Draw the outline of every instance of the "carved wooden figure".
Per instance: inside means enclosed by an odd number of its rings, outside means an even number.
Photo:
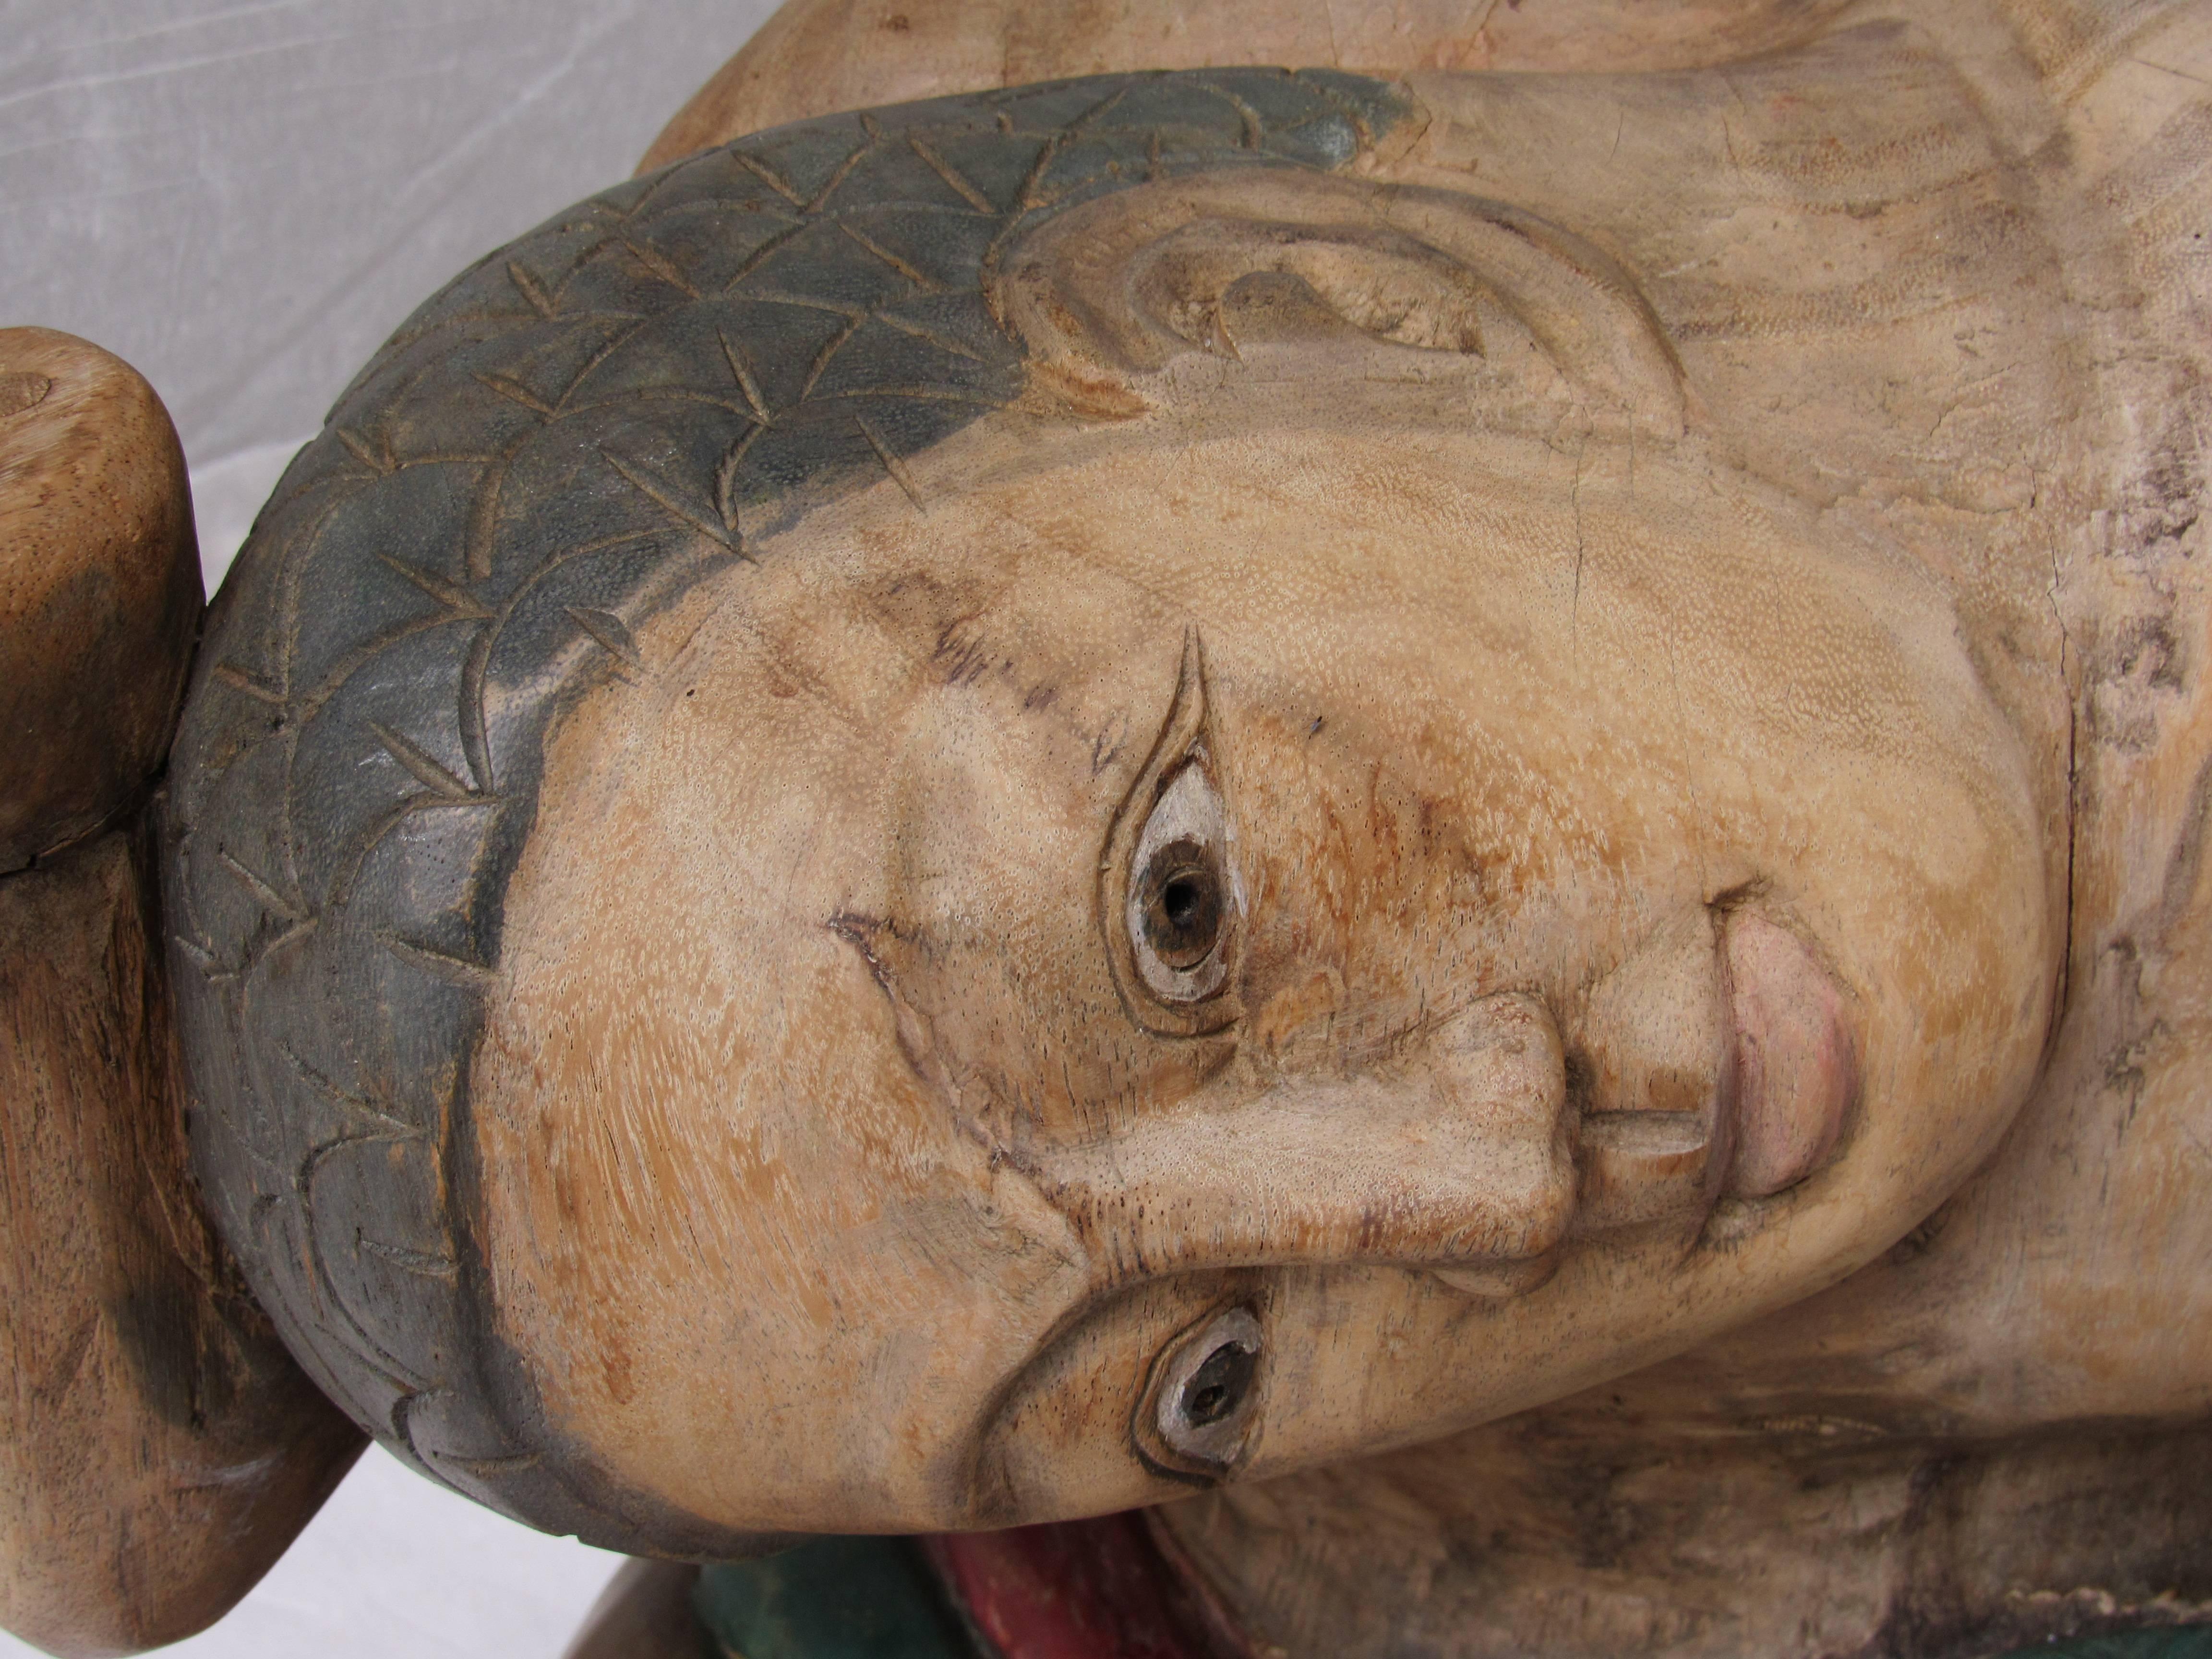
[[[2022,0],[1049,6],[1026,0],[793,0],[671,125],[640,173],[489,258],[426,305],[362,372],[287,474],[207,617],[163,770],[197,597],[175,444],[143,384],[82,343],[30,330],[0,336],[0,591],[12,724],[0,812],[9,1357],[0,1621],[60,1653],[131,1651],[218,1617],[312,1512],[368,1432],[433,1478],[532,1524],[669,1561],[626,1572],[577,1653],[1146,1655],[1973,1656],[2106,1633],[2177,1656],[2212,1615],[2212,904],[2204,445],[2212,423],[2212,5]]]

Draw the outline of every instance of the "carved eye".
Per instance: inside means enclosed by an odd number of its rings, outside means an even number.
[[[1215,1478],[1229,1473],[1243,1458],[1259,1416],[1266,1345],[1263,1329],[1251,1309],[1238,1307],[1218,1313],[1177,1339],[1158,1358],[1134,1425],[1139,1454],[1159,1472]]]
[[[1223,943],[1232,918],[1234,902],[1226,866],[1226,831],[1221,802],[1200,761],[1187,761],[1154,806],[1136,841],[1127,891],[1127,924],[1135,964],[1148,990],[1169,1002],[1192,1002],[1219,988],[1228,967]]]
[[[1203,664],[1195,632],[1187,635],[1173,702],[1148,757],[1116,812],[1098,864],[1098,919],[1123,1004],[1139,1024],[1162,1036],[1204,1036],[1226,1030],[1241,1016],[1234,976],[1243,902],[1233,865],[1227,813],[1212,771]]]

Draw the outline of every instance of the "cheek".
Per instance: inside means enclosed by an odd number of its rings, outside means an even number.
[[[1434,744],[1397,751],[1384,763],[1321,743],[1254,742],[1249,734],[1237,752],[1238,861],[1251,920],[1247,996],[1252,1037],[1279,1052],[1326,1040],[1345,1049],[1390,1040],[1407,1024],[1503,988],[1561,994],[1645,928],[1644,915],[1681,899],[1650,868],[1679,871],[1684,861],[1625,848],[1598,811],[1583,808],[1498,755],[1436,755]]]
[[[1986,1155],[2009,1122],[2040,1068],[2063,944],[2059,914],[2044,902],[2039,848],[2023,832],[1978,836],[1978,857],[1944,860],[1931,832],[1917,859],[1909,842],[1891,864],[1896,878],[1864,894],[1845,890],[1836,906],[1847,917],[1832,935],[1855,957],[1862,994],[1855,1012],[1863,1024],[1865,1147],[1850,1146],[1862,1181],[1875,1170],[1893,1170],[1894,1212],[1911,1218],[1948,1192]]]
[[[540,1341],[539,1314],[557,1334],[548,1385],[623,1407],[690,1352],[735,1343],[737,1322],[768,1308],[787,1326],[827,1325],[834,1312],[829,1287],[771,1235],[787,1228],[805,1237],[866,1224],[880,1207],[880,1194],[822,1167],[790,1105],[808,1099],[891,1171],[916,1164],[915,1131],[877,1091],[854,1091],[848,1056],[866,1040],[853,1017],[801,976],[775,987],[729,973],[720,955],[672,919],[655,930],[651,949],[632,954],[598,933],[589,951],[547,960],[518,982],[495,1016],[474,1071],[474,1094],[499,1300],[523,1339]],[[732,1309],[726,1288],[741,1279],[750,1287],[747,1310]],[[779,1004],[804,1023],[756,1017]]]
[[[488,1253],[507,1339],[522,1352],[557,1432],[627,1486],[738,1529],[839,1528],[892,1518],[920,1527],[954,1524],[965,1514],[974,1423],[1006,1371],[1088,1282],[1083,1251],[1060,1218],[999,1170],[915,1077],[890,1035],[876,988],[844,953],[782,969],[774,989],[738,975],[668,927],[656,945],[654,974],[623,983],[561,977],[565,1003],[550,1009],[520,988],[480,1056]]]

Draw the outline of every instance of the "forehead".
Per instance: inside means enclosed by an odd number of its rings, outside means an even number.
[[[906,477],[832,505],[763,546],[760,563],[723,572],[639,634],[658,687],[621,686],[613,696],[729,698],[732,714],[776,704],[770,726],[828,750],[878,749],[956,709],[1018,710],[1030,733],[1060,732],[1092,763],[1164,709],[1185,629],[1197,628],[1224,702],[1312,702],[1311,713],[1402,736],[1413,708],[1451,705],[1482,727],[1553,744],[1638,734],[1647,748],[1878,755],[1893,762],[1977,738],[1928,722],[1981,708],[1936,595],[1898,559],[1826,546],[1675,456],[1586,442],[1570,448],[1406,418],[1352,419],[1293,410],[1077,430],[994,419],[913,460]]]
[[[684,641],[680,670],[713,659],[722,672],[767,659],[871,715],[937,686],[988,692],[1015,676],[1024,697],[1048,674],[1055,696],[1134,681],[1156,698],[1159,677],[1173,673],[1185,626],[1200,627],[1224,672],[1278,660],[1324,681],[1403,668],[1406,655],[1427,647],[1439,606],[1474,631],[1458,635],[1464,656],[1533,648],[1530,624],[1571,571],[1572,529],[1564,514],[1572,479],[1546,456],[1510,455],[1510,470],[1469,469],[1462,455],[1426,453],[1414,432],[1353,435],[1324,422],[1258,430],[1196,431],[1165,421],[1136,428],[1053,433],[1011,420],[988,423],[912,463],[909,493],[884,485],[824,509],[763,547],[760,566],[730,571],[702,588],[656,631]]]

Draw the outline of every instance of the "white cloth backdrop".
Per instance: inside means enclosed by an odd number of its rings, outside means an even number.
[[[626,176],[664,119],[773,9],[773,0],[0,0],[0,325],[42,324],[88,337],[132,362],[160,391],[177,422],[191,468],[204,562],[212,589],[283,466],[358,367],[420,301],[471,261],[576,199]],[[214,1631],[169,1651],[202,1659],[556,1659],[617,1559],[527,1531],[442,1491],[372,1450],[269,1578]],[[0,1634],[0,1659],[34,1651]]]

